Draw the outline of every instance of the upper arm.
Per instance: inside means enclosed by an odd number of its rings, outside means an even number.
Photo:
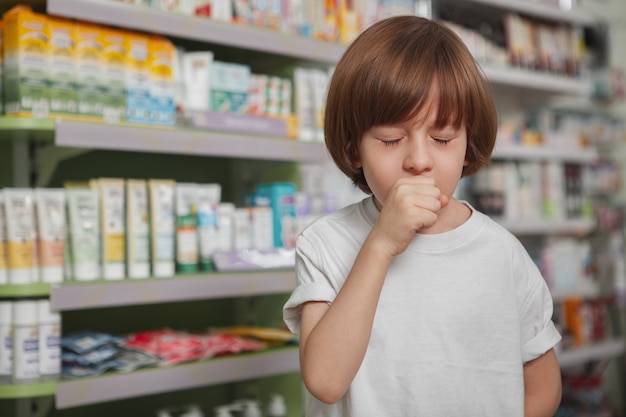
[[[525,405],[525,417],[549,417],[553,416],[560,403],[561,399],[562,390],[560,369],[554,349],[551,349],[544,354],[524,364],[523,371],[524,375]]]

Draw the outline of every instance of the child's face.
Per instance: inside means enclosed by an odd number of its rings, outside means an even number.
[[[383,206],[389,192],[397,180],[404,177],[420,175],[434,179],[442,194],[451,197],[454,192],[461,177],[463,166],[467,164],[466,158],[467,138],[466,129],[464,123],[458,128],[451,126],[435,129],[436,111],[429,112],[428,108],[437,109],[436,103],[431,103],[413,119],[403,123],[389,125],[375,126],[365,133],[358,147],[359,155],[356,167],[362,167],[367,183],[379,204]]]

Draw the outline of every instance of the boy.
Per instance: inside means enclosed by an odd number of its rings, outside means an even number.
[[[552,300],[542,276],[519,241],[504,228],[453,195],[460,177],[473,174],[488,163],[496,139],[497,115],[489,87],[465,45],[451,30],[436,22],[413,16],[400,16],[378,22],[362,33],[347,50],[335,69],[329,88],[325,116],[326,145],[336,165],[370,197],[313,222],[298,238],[295,255],[298,286],[284,307],[284,320],[292,331],[300,335],[300,364],[307,392],[306,417],[407,417],[411,416],[552,417],[561,397],[560,371],[553,348],[561,338],[552,322]]]

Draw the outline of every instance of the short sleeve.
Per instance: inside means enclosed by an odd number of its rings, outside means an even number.
[[[297,286],[286,303],[283,308],[283,319],[289,330],[295,334],[299,335],[300,329],[302,306],[304,303],[312,301],[320,301],[332,303],[337,295],[337,292],[330,283],[324,272],[312,259],[315,253],[314,245],[302,235],[299,235],[296,247],[296,257],[295,268],[296,272]]]
[[[561,336],[554,324],[552,320],[553,312],[553,301],[547,285],[537,268],[529,257],[525,260],[529,277],[529,281],[526,294],[521,305],[520,319],[521,323],[522,358],[524,363],[537,358],[542,355],[555,346],[561,340]]]

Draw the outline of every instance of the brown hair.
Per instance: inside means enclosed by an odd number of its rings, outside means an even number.
[[[437,128],[452,122],[457,128],[465,121],[468,141],[466,156],[469,164],[463,168],[463,176],[471,175],[488,164],[495,143],[497,128],[497,115],[490,88],[475,60],[460,38],[450,29],[439,23],[417,16],[396,16],[376,23],[364,31],[348,48],[336,66],[329,86],[325,110],[324,127],[326,145],[337,166],[364,192],[371,193],[361,169],[354,167],[358,157],[358,145],[364,134],[372,127],[408,121],[417,115],[433,94],[434,88],[438,89]]]

